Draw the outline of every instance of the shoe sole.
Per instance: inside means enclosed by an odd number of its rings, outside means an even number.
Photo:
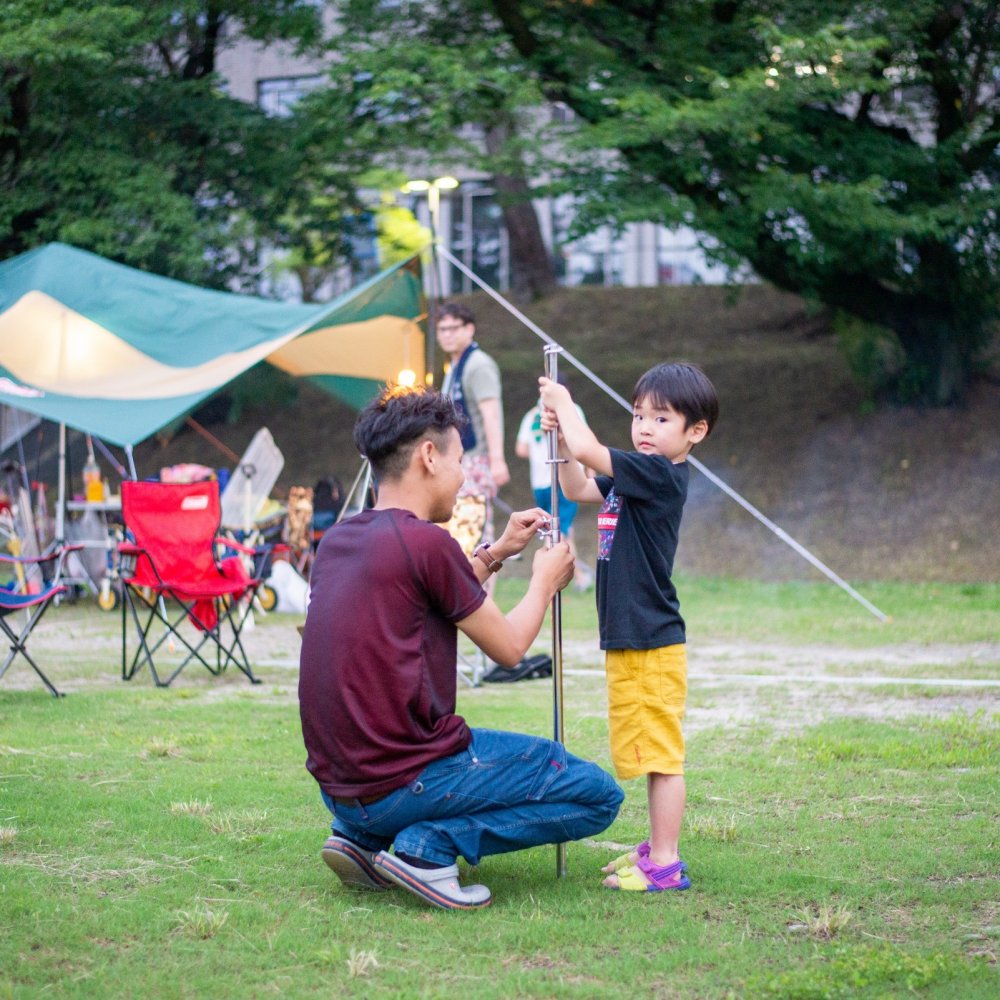
[[[392,883],[382,877],[359,849],[344,841],[338,841],[336,845],[325,845],[321,852],[324,862],[338,877],[345,886],[373,891],[384,891],[392,887]]]
[[[410,891],[424,901],[436,907],[447,910],[469,910],[483,908],[490,905],[492,901],[491,897],[482,902],[474,903],[465,903],[454,900],[438,892],[427,884],[413,877],[401,869],[394,867],[391,856],[374,864],[379,873],[401,887]]]

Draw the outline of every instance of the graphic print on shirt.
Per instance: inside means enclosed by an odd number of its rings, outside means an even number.
[[[602,560],[609,560],[615,531],[621,506],[621,498],[617,496],[612,486],[597,516],[598,538],[597,559]]]

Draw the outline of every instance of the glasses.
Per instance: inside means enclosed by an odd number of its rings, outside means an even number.
[[[469,324],[466,323],[459,323],[455,324],[447,324],[449,325],[439,324],[436,329],[438,333],[450,333],[462,329]]]

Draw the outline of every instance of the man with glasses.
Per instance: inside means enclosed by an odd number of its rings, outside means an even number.
[[[449,357],[450,363],[441,388],[442,394],[449,397],[467,424],[462,434],[464,483],[459,493],[459,504],[464,496],[484,496],[486,505],[482,542],[489,543],[494,539],[492,501],[498,489],[511,480],[504,454],[503,415],[500,372],[496,362],[478,346],[475,340],[476,327],[474,313],[461,303],[447,303],[437,312],[436,331],[438,344]]]

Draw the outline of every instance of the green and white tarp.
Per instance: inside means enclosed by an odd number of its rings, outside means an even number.
[[[141,271],[63,244],[53,243],[0,263],[0,402],[75,428],[121,446],[134,445],[183,414],[251,366],[265,359],[294,375],[310,378],[357,408],[373,396],[381,383],[398,380],[404,371],[421,383],[424,377],[424,335],[417,321],[423,313],[419,277],[402,265],[386,270],[327,305],[301,305],[206,289]]]

